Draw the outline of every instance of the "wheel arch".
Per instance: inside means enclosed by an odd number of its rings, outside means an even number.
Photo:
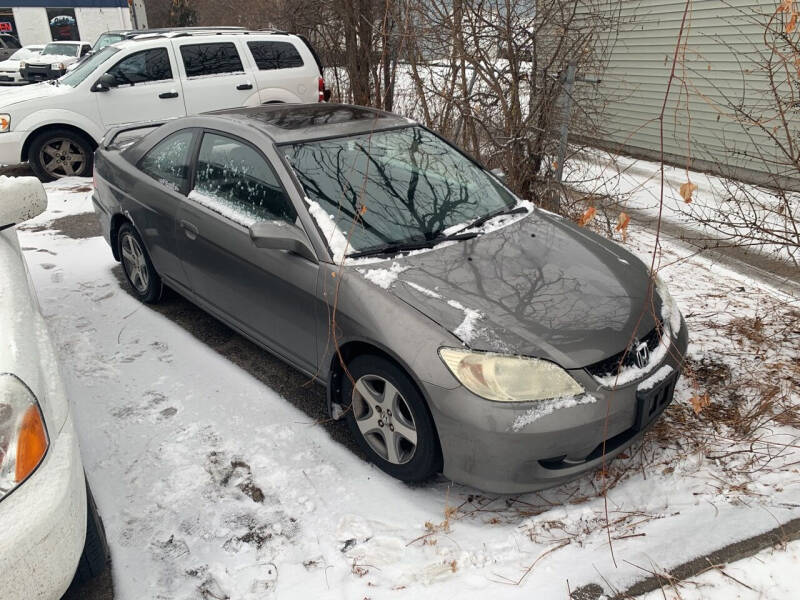
[[[111,218],[109,230],[109,242],[111,246],[113,256],[118,263],[121,259],[119,255],[117,238],[120,227],[125,223],[130,223],[133,227],[133,222],[128,217],[121,213],[116,213]]]
[[[30,147],[34,139],[42,133],[51,130],[65,130],[70,131],[85,138],[91,145],[93,150],[98,147],[98,143],[92,135],[80,127],[73,125],[62,123],[49,123],[38,127],[30,132],[23,143],[21,154],[21,161],[29,161],[29,153]]]

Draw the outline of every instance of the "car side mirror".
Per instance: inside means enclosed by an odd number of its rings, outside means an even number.
[[[292,252],[314,262],[318,262],[316,255],[308,243],[306,235],[298,226],[282,221],[260,221],[250,226],[250,237],[256,247],[264,249],[281,250]]]
[[[489,172],[493,175],[504,184],[507,184],[507,177],[505,173],[502,169],[498,168],[494,168]]]
[[[109,92],[112,88],[117,87],[117,81],[115,77],[109,73],[104,73],[106,74],[101,75],[94,87],[92,89],[97,92]]]
[[[0,230],[13,226],[35,217],[44,212],[47,207],[47,196],[42,184],[36,177],[6,177],[0,176],[0,197],[2,201],[0,205]]]

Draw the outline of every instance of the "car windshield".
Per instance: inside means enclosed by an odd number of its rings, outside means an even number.
[[[44,55],[52,55],[73,57],[78,55],[79,48],[78,44],[54,44],[47,44],[41,54]]]
[[[96,70],[99,65],[103,63],[120,50],[113,46],[107,46],[106,48],[90,56],[82,62],[72,71],[68,73],[59,79],[60,83],[71,87],[75,87],[81,83],[91,75]]]
[[[117,34],[105,33],[100,36],[96,41],[92,49],[95,52],[101,50],[109,45],[123,40],[125,38],[121,34]]]
[[[516,203],[515,197],[478,166],[453,147],[425,129],[416,126],[396,130],[287,145],[281,148],[298,177],[309,200],[318,204],[336,225],[340,233],[350,236],[350,247],[356,251],[382,245],[432,239],[442,234],[444,230],[511,207]],[[313,204],[311,213],[319,220],[319,212]],[[354,228],[353,223],[358,213],[358,223]],[[331,228],[320,226],[323,232]]]
[[[36,49],[28,48],[22,48],[18,50],[10,56],[9,60],[13,60],[17,61],[26,60],[35,57],[39,55],[41,51],[41,47]]]

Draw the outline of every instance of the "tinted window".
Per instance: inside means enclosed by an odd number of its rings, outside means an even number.
[[[198,157],[194,188],[190,198],[235,221],[246,226],[262,220],[281,220],[294,223],[296,214],[290,201],[283,191],[274,173],[263,157],[253,148],[237,140],[220,135],[205,133]]]
[[[239,56],[234,44],[229,42],[219,43],[188,45],[181,46],[181,53],[187,76],[191,77],[224,73],[243,72],[243,67]]]
[[[304,63],[299,53],[293,44],[286,42],[277,42],[269,41],[259,42],[248,42],[248,46],[254,58],[257,65],[260,70],[268,70],[301,67]]]
[[[20,44],[14,37],[10,36],[2,36],[2,40],[6,48],[15,49],[20,48]]]
[[[156,81],[172,79],[172,73],[168,53],[165,48],[155,48],[133,54],[123,59],[107,72],[114,76],[118,85],[133,84],[152,81]]]
[[[166,186],[178,191],[184,190],[188,180],[191,144],[194,133],[190,130],[185,130],[173,134],[161,141],[148,152],[139,163],[139,168],[145,173]]]

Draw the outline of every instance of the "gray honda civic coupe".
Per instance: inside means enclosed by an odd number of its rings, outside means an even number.
[[[158,302],[166,285],[327,388],[327,411],[347,422],[359,446],[380,469],[403,481],[421,481],[435,474],[491,492],[518,493],[557,485],[598,467],[639,438],[671,402],[689,340],[683,317],[663,282],[627,249],[515,196],[496,175],[423,126],[392,114],[355,105],[317,104],[237,108],[155,124],[110,130],[96,153],[94,205],[115,258],[120,261],[133,294],[145,302]]]

